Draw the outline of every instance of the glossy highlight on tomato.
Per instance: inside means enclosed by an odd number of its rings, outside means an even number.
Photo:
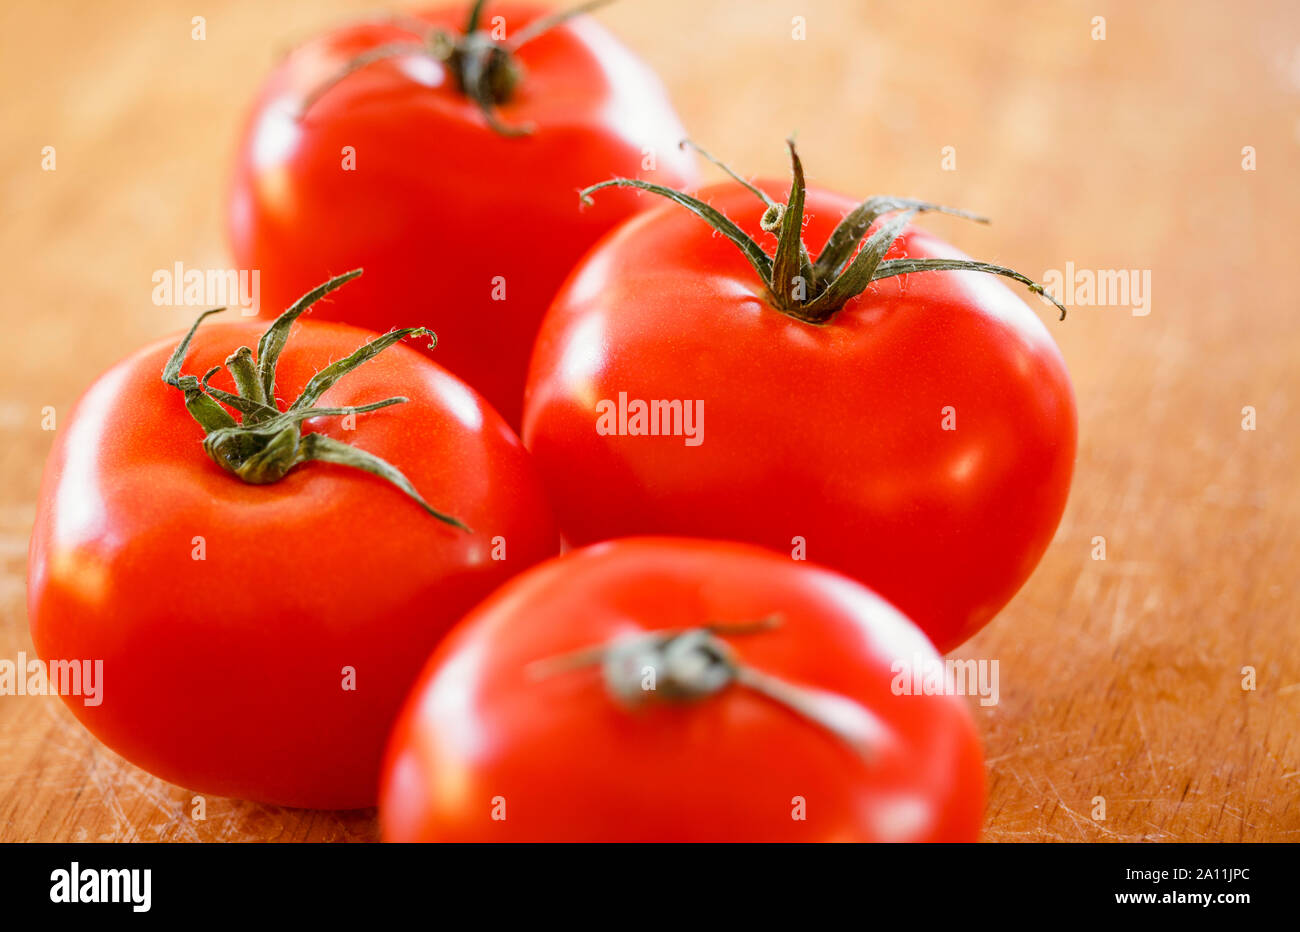
[[[984,799],[982,758],[974,724],[964,698],[951,695],[900,695],[893,689],[897,666],[939,661],[923,634],[888,604],[848,578],[747,545],[679,539],[627,539],[600,544],[554,559],[515,578],[471,613],[442,644],[422,674],[396,726],[387,755],[380,813],[383,838],[390,841],[973,841],[978,835]]]

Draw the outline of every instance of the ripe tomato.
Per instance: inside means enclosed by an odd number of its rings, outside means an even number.
[[[852,580],[747,545],[649,537],[597,545],[545,563],[516,578],[472,612],[434,654],[397,722],[381,783],[381,828],[386,841],[868,841],[975,840],[984,799],[981,751],[966,701],[953,695],[900,695],[893,692],[895,662],[910,668],[939,660],[922,633],[892,608]]]
[[[512,49],[511,43],[539,18],[539,6],[494,2],[478,15],[478,28],[466,40],[464,6],[446,7],[401,20],[346,25],[296,49],[273,72],[256,102],[239,148],[228,209],[229,232],[237,264],[261,271],[262,306],[277,310],[332,273],[361,265],[366,277],[318,315],[382,331],[417,320],[439,333],[437,361],[479,390],[517,430],[529,352],[544,311],[573,264],[602,234],[647,203],[628,190],[583,213],[573,193],[592,180],[617,175],[648,177],[676,186],[697,179],[692,156],[677,147],[684,133],[656,76],[590,16],[567,21]],[[479,60],[491,106],[482,106],[467,91],[466,67]]]
[[[670,204],[631,220],[593,249],[557,297],[540,331],[529,377],[523,436],[539,465],[567,540],[577,545],[618,536],[668,534],[749,541],[786,553],[798,550],[869,585],[919,624],[943,652],[959,644],[987,622],[1021,586],[1050,542],[1066,501],[1076,447],[1076,405],[1062,358],[1043,324],[1022,301],[992,276],[970,271],[918,271],[917,264],[936,259],[968,261],[960,252],[898,216],[877,244],[886,257],[875,273],[895,275],[873,281],[818,321],[811,302],[832,271],[802,267],[807,302],[783,310],[751,259],[682,206]],[[778,238],[766,228],[801,229],[809,249],[821,246],[857,202],[819,189],[803,190],[798,165],[800,209],[771,208],[739,183],[713,187],[698,195],[771,254]],[[649,435],[656,411],[668,417],[667,431]],[[809,261],[791,248],[785,275]],[[634,407],[657,401],[681,402],[676,410]],[[779,185],[762,183],[763,197],[780,197]],[[837,246],[847,262],[853,237]]]
[[[323,462],[304,462],[270,484],[246,484],[210,460],[182,395],[158,379],[177,341],[170,338],[143,348],[99,377],[64,421],[44,474],[30,552],[29,613],[34,643],[45,660],[103,660],[103,694],[99,706],[68,696],[69,707],[96,736],[126,759],[167,780],[198,791],[301,807],[346,808],[374,805],[381,750],[397,710],[429,651],[456,619],[509,576],[558,551],[558,537],[538,479],[520,442],[481,398],[414,348],[396,345],[328,388],[319,403],[348,409],[402,392],[409,402],[349,417],[312,417],[298,454],[315,448]],[[336,322],[299,324],[280,359],[274,395],[295,398],[317,374],[374,335]],[[189,372],[204,373],[241,345],[253,347],[265,323],[240,321],[199,327],[184,363]],[[434,518],[398,487],[352,466],[341,447],[386,460],[434,507],[473,528],[470,532]],[[212,389],[235,393],[236,383],[224,371],[211,380]],[[269,482],[266,458],[250,481]]]

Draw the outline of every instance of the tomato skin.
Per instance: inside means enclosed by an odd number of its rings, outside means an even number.
[[[949,695],[903,696],[891,692],[891,662],[938,657],[920,632],[881,599],[842,576],[746,545],[675,539],[624,539],[568,554],[518,576],[470,614],[431,658],[394,729],[381,790],[381,830],[387,841],[782,841],[975,840],[984,798],[981,750],[966,700]],[[633,632],[755,620],[775,613],[783,620],[774,630],[725,636],[745,664],[802,685],[828,690],[865,706],[884,725],[869,763],[834,735],[770,699],[734,684],[709,697],[676,703],[656,699],[630,710],[609,697],[597,667],[539,676],[535,665]],[[796,795],[806,801],[806,821],[791,818]],[[492,817],[504,799],[505,820]]]
[[[295,50],[271,75],[253,109],[238,152],[227,214],[233,254],[239,267],[261,270],[262,308],[274,314],[328,276],[361,265],[366,276],[314,312],[317,319],[337,319],[379,331],[418,323],[439,333],[435,359],[481,392],[517,430],[530,349],[544,311],[573,264],[601,235],[648,203],[629,191],[618,191],[592,208],[581,209],[576,190],[618,174],[688,187],[697,179],[692,157],[677,146],[685,134],[657,77],[595,21],[583,16],[524,45],[516,56],[526,71],[515,98],[498,109],[503,123],[536,125],[531,136],[505,137],[495,133],[441,65],[427,58],[391,59],[356,71],[319,98],[300,122],[295,116],[306,97],[340,72],[355,55],[410,35],[375,23],[345,26]],[[543,8],[524,4],[489,4],[484,22],[503,15],[511,34],[538,16]],[[456,4],[420,17],[459,34],[467,6]],[[343,170],[344,147],[355,153],[355,170]],[[643,170],[647,150],[654,154],[655,169]],[[505,300],[493,299],[494,289],[503,281]]]
[[[340,380],[319,403],[349,407],[402,393],[410,402],[358,416],[351,431],[340,418],[318,418],[306,426],[387,459],[432,503],[469,524],[472,535],[444,525],[387,482],[356,469],[316,462],[301,465],[270,485],[248,485],[213,464],[202,448],[203,431],[186,412],[181,394],[158,377],[179,336],[147,346],[98,378],[62,424],[44,474],[30,553],[28,601],[32,635],[41,658],[103,660],[103,704],[87,707],[79,697],[66,697],[72,711],[103,742],[140,767],[194,791],[300,807],[349,808],[374,805],[382,747],[397,709],[429,651],[456,619],[507,577],[557,552],[558,536],[537,476],[517,438],[481,398],[414,348],[396,345]],[[277,396],[292,399],[315,372],[375,336],[341,324],[298,323],[278,366]],[[199,327],[185,369],[202,374],[240,345],[254,346],[264,323],[249,321]],[[491,560],[492,538],[505,537],[507,560]],[[224,370],[212,384],[233,392],[234,382]],[[343,689],[345,665],[355,669],[355,690]]]
[[[1075,455],[1077,410],[1060,353],[1036,315],[996,278],[972,272],[923,273],[876,282],[823,325],[806,324],[771,308],[756,274],[733,245],[686,211],[670,204],[631,220],[592,250],[557,297],[541,329],[530,369],[523,435],[543,474],[566,539],[577,545],[620,535],[665,534],[750,541],[787,554],[803,539],[808,559],[837,569],[871,586],[923,628],[942,652],[956,646],[989,621],[1025,581],[1050,541],[1064,508]],[[705,432],[698,447],[680,437],[600,435],[595,428],[601,401],[616,401],[624,391],[629,399],[702,400]],[[758,227],[763,205],[736,185],[722,185],[700,193],[772,253],[776,240]],[[812,188],[807,195],[806,243],[814,256],[854,201]],[[961,253],[919,228],[909,227],[887,257],[962,257]],[[941,429],[949,406],[955,411],[956,430]],[[785,186],[770,182],[762,186],[779,201]]]

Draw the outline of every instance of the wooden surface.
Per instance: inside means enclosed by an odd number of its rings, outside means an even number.
[[[663,73],[688,129],[705,145],[747,172],[784,173],[782,138],[797,129],[812,182],[852,193],[920,195],[994,216],[990,229],[942,219],[926,222],[972,254],[1035,274],[1054,268],[1151,270],[1151,314],[1080,305],[1064,324],[1050,323],[1073,375],[1080,407],[1080,453],[1069,507],[1054,543],[1029,583],[997,620],[959,654],[1001,661],[1001,704],[978,710],[990,777],[987,840],[1300,840],[1300,642],[1297,620],[1300,315],[1294,288],[1300,211],[1300,8],[1289,2],[994,2],[846,0],[624,0],[599,16]],[[43,405],[64,413],[93,375],[146,340],[189,322],[149,301],[154,268],[228,266],[220,223],[224,175],[243,109],[277,55],[296,41],[373,5],[343,2],[97,3],[50,0],[0,8],[1,260],[0,374],[0,658],[31,648],[23,607],[26,547],[41,465],[53,435],[39,429]],[[212,798],[204,822],[189,819],[189,792],[153,779],[97,744],[55,699],[0,697],[0,838],[8,840],[354,840],[374,837],[373,814],[300,812]],[[207,15],[207,41],[191,40],[191,15]],[[57,171],[41,172],[41,148],[56,146]],[[807,40],[790,39],[792,16],[806,16]],[[1257,171],[1242,170],[1242,147],[1256,147]],[[1257,669],[1257,690],[1242,690],[1242,667]],[[1106,17],[1106,40],[1091,39],[1093,16]],[[1241,430],[1246,405],[1257,409],[1257,430]],[[1106,537],[1107,560],[1091,559],[1095,536]],[[955,147],[956,171],[942,170],[943,147]],[[1092,819],[1095,796],[1106,798],[1106,820]]]

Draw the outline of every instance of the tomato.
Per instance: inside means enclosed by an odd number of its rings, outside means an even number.
[[[1001,267],[975,263],[937,237],[908,224],[912,211],[938,207],[888,198],[863,203],[804,185],[798,161],[789,207],[778,203],[781,185],[727,183],[632,219],[592,250],[559,294],[540,331],[529,375],[523,437],[539,464],[566,539],[577,545],[618,536],[664,534],[748,541],[827,565],[868,584],[923,628],[942,652],[954,647],[986,623],[1017,591],[1048,546],[1064,508],[1076,450],[1076,404],[1063,360],[1042,321],[996,278],[967,268],[1020,277]],[[825,265],[810,262],[845,218]],[[764,275],[793,283],[789,297],[780,296]],[[853,254],[864,262],[828,284]],[[854,252],[870,220],[871,237]]]
[[[966,700],[953,695],[901,695],[894,689],[896,663],[914,670],[939,659],[914,625],[865,588],[841,576],[748,545],[650,537],[601,544],[554,559],[517,577],[472,612],[440,647],[421,676],[395,728],[382,780],[380,820],[388,841],[868,841],[975,840],[981,820],[984,795],[981,751]]]
[[[61,424],[43,479],[29,557],[29,614],[34,643],[44,659],[103,661],[102,702],[65,697],[74,714],[103,742],[141,768],[195,791],[300,807],[347,808],[374,805],[381,752],[397,709],[433,646],[456,619],[509,576],[557,552],[559,539],[537,476],[519,440],[481,397],[411,346],[395,345],[326,388],[311,418],[284,431],[269,419],[265,445],[238,427],[205,435],[176,389],[158,379],[178,340],[170,338],[140,349],[97,379]],[[374,334],[336,323],[298,323],[279,361],[272,396],[292,400]],[[239,346],[255,347],[264,323],[246,320],[200,326],[183,360],[187,373],[206,373]],[[205,418],[231,418],[211,394],[238,390],[224,369],[203,394],[190,382],[189,402]],[[348,417],[347,409],[380,402],[399,392],[410,400]],[[299,441],[294,460],[278,458]]]
[[[541,8],[528,4],[492,3],[466,40],[464,6],[444,8],[404,19],[347,25],[295,49],[272,73],[252,110],[238,152],[227,213],[231,243],[238,266],[259,270],[263,308],[279,309],[328,275],[362,265],[366,278],[317,314],[381,331],[419,321],[439,333],[438,362],[470,383],[517,429],[529,353],[544,311],[573,264],[601,235],[647,203],[632,191],[621,192],[589,211],[580,211],[574,192],[588,182],[616,175],[651,178],[673,185],[691,184],[697,178],[692,156],[677,145],[684,134],[656,75],[589,16],[565,22],[514,48],[512,44],[537,20]],[[480,60],[490,100],[477,100],[463,88],[474,84],[463,69]]]

